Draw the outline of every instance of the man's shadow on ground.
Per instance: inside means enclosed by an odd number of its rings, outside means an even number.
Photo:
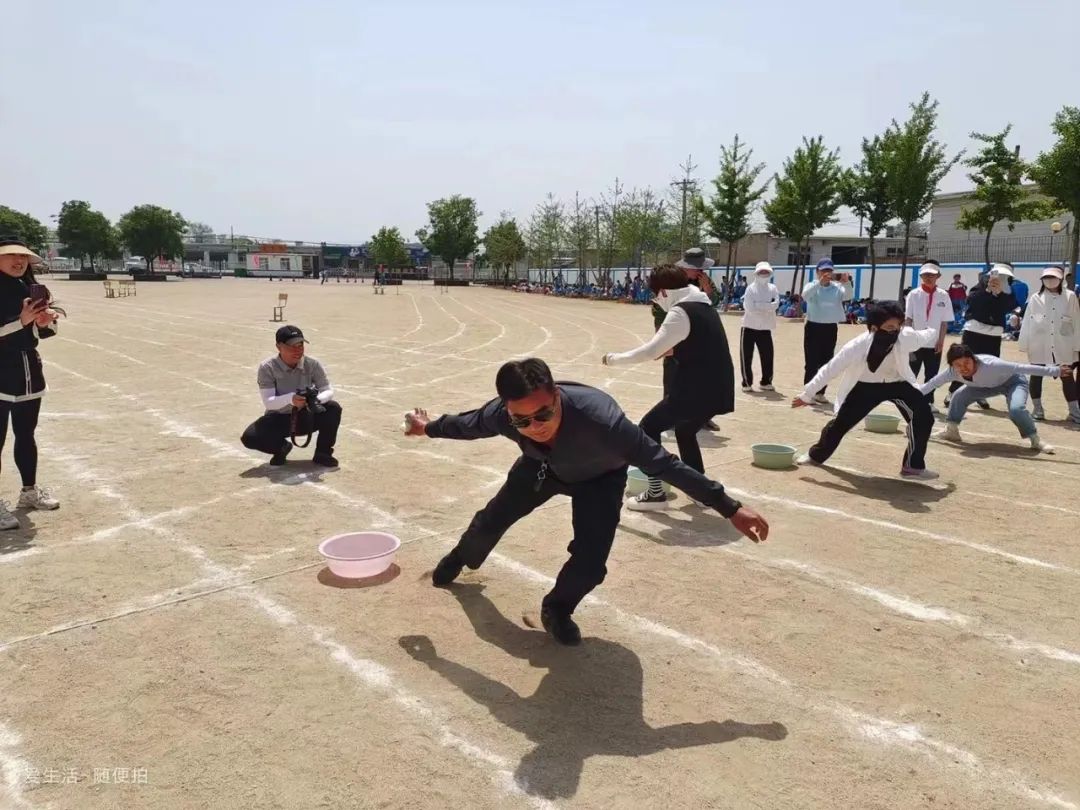
[[[1067,460],[1061,457],[1061,449],[1054,455],[1034,450],[1021,444],[998,442],[987,442],[970,440],[963,443],[959,443],[937,440],[940,444],[957,450],[962,457],[975,459],[1006,458],[1018,460],[1028,460],[1045,463],[1069,466],[1080,466],[1080,462]]]
[[[598,638],[587,638],[581,647],[570,649],[558,645],[543,632],[528,629],[508,620],[482,592],[483,585],[456,585],[451,588],[480,639],[547,672],[534,694],[525,696],[478,672],[440,656],[428,636],[403,636],[398,643],[414,658],[422,662],[488,710],[498,721],[528,737],[536,746],[520,762],[515,773],[516,782],[528,793],[550,799],[567,798],[576,795],[585,759],[595,755],[637,757],[666,750],[729,742],[747,736],[775,742],[788,736],[786,727],[780,722],[750,724],[732,720],[683,723],[657,728],[648,725],[643,716],[643,668],[637,655],[621,644]]]
[[[929,505],[936,503],[950,496],[958,488],[951,482],[936,486],[910,481],[899,481],[894,477],[857,474],[823,464],[819,469],[843,480],[845,484],[819,480],[803,475],[800,480],[847,495],[856,495],[889,503],[895,509],[911,513],[926,513],[930,511]]]
[[[18,529],[0,534],[0,556],[25,551],[35,547],[34,540],[38,530],[29,514],[30,510],[18,509],[13,513],[19,520],[20,525]]]
[[[659,511],[644,513],[650,518],[664,525],[665,529],[650,531],[630,525],[625,520],[619,524],[619,529],[642,539],[664,546],[691,547],[714,547],[728,545],[738,541],[744,537],[730,522],[711,509],[686,505],[687,514],[692,520],[674,518],[669,511]]]
[[[320,483],[323,475],[334,470],[316,465],[312,462],[298,460],[279,467],[273,467],[264,463],[250,468],[240,473],[239,477],[246,479],[264,479],[276,484],[294,486],[309,482]]]

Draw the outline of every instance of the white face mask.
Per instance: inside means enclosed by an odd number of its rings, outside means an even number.
[[[1061,281],[1053,277],[1049,277],[1042,280],[1045,288],[1056,293],[1061,287]]]
[[[755,283],[760,285],[764,285],[768,283],[771,275],[765,275],[755,275]]]

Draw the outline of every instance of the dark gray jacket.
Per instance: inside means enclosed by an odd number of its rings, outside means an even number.
[[[729,518],[742,506],[726,494],[723,485],[707,478],[688,466],[651,439],[636,425],[629,420],[613,398],[600,390],[576,382],[557,382],[562,404],[562,423],[552,447],[546,448],[528,439],[511,426],[505,403],[497,397],[478,409],[455,415],[445,415],[427,424],[426,433],[431,438],[471,440],[501,435],[515,442],[525,456],[547,462],[549,472],[565,484],[579,483],[633,464],[647,474],[659,478]]]

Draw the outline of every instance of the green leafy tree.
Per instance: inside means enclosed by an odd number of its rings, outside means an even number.
[[[197,222],[188,222],[185,232],[185,235],[188,240],[195,243],[207,243],[212,242],[215,238],[215,233],[212,227],[205,223]]]
[[[6,206],[0,205],[0,236],[19,238],[40,255],[45,256],[48,234],[46,227],[34,217]]]
[[[541,273],[542,280],[546,281],[548,269],[554,266],[554,260],[561,255],[561,250],[566,234],[566,219],[562,204],[550,192],[544,201],[537,206],[530,220],[526,236],[528,250]]]
[[[1019,157],[1019,146],[1014,150],[1008,147],[1006,140],[1012,128],[1011,123],[1001,132],[994,134],[972,133],[972,138],[984,144],[983,148],[963,163],[976,170],[967,176],[975,185],[973,197],[977,205],[971,208],[964,208],[957,222],[957,229],[985,232],[984,259],[986,266],[990,267],[990,238],[995,225],[1004,221],[1009,231],[1014,230],[1016,222],[1045,218],[1054,215],[1052,206],[1035,196],[1030,189],[1023,186],[1023,179],[1028,171],[1027,164]]]
[[[576,191],[573,209],[568,212],[566,227],[566,234],[568,245],[573,248],[580,277],[583,281],[588,269],[588,250],[595,244],[596,226],[596,218],[593,206],[584,204]]]
[[[454,278],[454,266],[457,259],[466,258],[475,251],[479,243],[477,220],[480,215],[474,199],[458,195],[453,196],[428,203],[429,226],[419,229],[417,235],[422,244],[434,255],[441,257],[449,268],[450,278]]]
[[[121,253],[118,235],[106,216],[102,212],[93,210],[86,201],[72,200],[63,203],[58,219],[57,237],[64,246],[66,254],[79,259],[81,269],[85,267],[85,261],[89,259],[91,270],[95,269],[95,261],[99,258],[118,258]]]
[[[126,246],[131,253],[143,257],[146,263],[148,272],[152,272],[154,262],[158,257],[170,259],[183,256],[184,248],[182,239],[187,223],[180,214],[158,206],[146,204],[135,207],[121,217],[117,226],[121,243]]]
[[[1056,116],[1053,123],[1053,129],[1058,138],[1051,150],[1039,154],[1029,168],[1030,176],[1038,185],[1041,192],[1051,199],[1056,206],[1072,213],[1070,255],[1070,266],[1075,275],[1080,259],[1080,107],[1065,106]]]
[[[765,168],[765,163],[751,164],[753,152],[736,134],[732,147],[721,146],[720,174],[712,181],[715,192],[710,200],[697,199],[696,206],[710,235],[728,245],[725,280],[729,280],[732,266],[737,264],[738,243],[749,234],[753,215],[757,210],[769,184],[770,178],[759,185],[758,179]]]
[[[527,245],[515,219],[509,217],[508,213],[503,212],[498,222],[489,227],[483,237],[487,259],[491,266],[503,272],[504,281],[509,283],[511,270],[527,254]]]
[[[647,263],[650,255],[654,256],[660,245],[671,241],[671,234],[664,216],[665,201],[659,200],[651,189],[640,191],[635,189],[627,196],[618,209],[615,216],[615,233],[616,255],[620,265],[642,267]]]
[[[862,160],[844,175],[841,192],[841,202],[866,222],[866,228],[869,239],[869,253],[871,266],[869,297],[873,299],[876,280],[876,239],[889,221],[895,218],[889,188],[887,168],[891,143],[891,134],[887,133],[862,140]]]
[[[792,292],[801,284],[805,273],[802,244],[804,238],[809,248],[809,239],[816,230],[829,223],[837,221],[835,215],[841,204],[841,192],[844,173],[840,163],[838,150],[826,150],[821,135],[811,139],[803,138],[803,143],[784,164],[782,173],[775,176],[775,197],[763,207],[768,228],[771,233],[784,236],[796,242],[799,258],[792,281]]]
[[[389,269],[398,269],[408,266],[410,259],[410,255],[404,240],[398,228],[383,226],[371,239],[368,246],[370,255],[375,264],[384,266]]]
[[[894,120],[890,127],[890,148],[887,152],[887,170],[889,193],[895,214],[904,226],[904,239],[902,263],[898,287],[898,298],[902,297],[905,284],[911,226],[929,211],[940,182],[960,159],[962,152],[951,158],[947,156],[946,147],[935,138],[938,102],[931,101],[929,93],[924,93],[919,102],[912,104],[910,117],[902,125]]]

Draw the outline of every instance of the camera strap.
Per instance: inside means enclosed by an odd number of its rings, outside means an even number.
[[[300,409],[294,406],[292,409],[290,417],[290,439],[293,446],[299,449],[304,449],[310,444],[314,431],[314,417],[312,420],[312,430],[307,434],[303,444],[298,443],[297,438],[297,432]]]

